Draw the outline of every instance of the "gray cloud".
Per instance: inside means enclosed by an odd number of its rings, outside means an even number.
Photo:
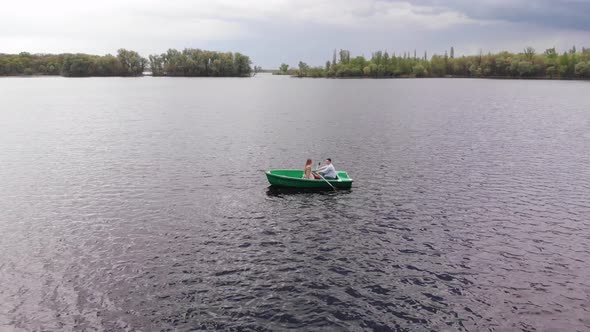
[[[484,0],[477,1],[461,0],[410,0],[411,3],[423,6],[456,11],[476,20],[497,20],[515,23],[527,23],[542,26],[581,30],[590,30],[590,1],[586,0]]]

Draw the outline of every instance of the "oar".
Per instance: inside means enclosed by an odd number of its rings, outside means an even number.
[[[317,167],[316,170],[316,174],[323,180],[335,191],[337,190],[334,186],[321,175],[317,170]],[[318,163],[318,168],[319,166],[322,163]]]

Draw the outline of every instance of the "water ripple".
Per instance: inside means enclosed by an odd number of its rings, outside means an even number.
[[[588,151],[589,96],[585,82],[550,82],[469,80],[287,80],[269,77],[254,80],[86,79],[0,79],[0,91],[11,91],[0,100],[0,146],[3,150],[0,173],[0,330],[144,331],[149,330],[373,330],[378,331],[471,330],[589,330],[590,220],[590,155]],[[268,188],[263,172],[267,168],[298,168],[308,156],[318,160],[331,156],[338,168],[347,170],[356,181],[352,191],[306,192]]]

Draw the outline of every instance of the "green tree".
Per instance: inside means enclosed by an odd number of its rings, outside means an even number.
[[[148,56],[149,60],[149,66],[153,76],[161,76],[165,75],[164,66],[164,56],[158,55],[150,55]]]
[[[239,76],[249,76],[251,72],[251,70],[250,66],[251,62],[249,57],[240,53],[235,53],[234,62],[237,69],[236,75]]]
[[[531,76],[531,75],[533,72],[533,66],[531,62],[527,61],[519,61],[517,65],[517,70],[520,76],[522,77]]]
[[[526,47],[524,50],[524,54],[526,58],[528,61],[532,61],[533,58],[535,54],[535,49],[531,47]]]
[[[570,72],[571,64],[570,60],[570,56],[566,51],[559,59],[559,68],[560,76],[563,77],[571,77],[572,73]]]
[[[427,76],[427,72],[423,65],[421,64],[416,64],[412,69],[413,74],[417,77],[423,77]]]
[[[433,55],[431,59],[431,68],[433,76],[439,77],[443,77],[446,75],[448,58],[444,58],[440,56],[436,55]]]
[[[590,61],[586,62],[580,62],[575,65],[575,72],[576,76],[583,78],[590,78]]]
[[[469,68],[470,75],[476,77],[481,77],[482,75],[482,71],[480,67],[479,67],[475,64],[471,64]]]
[[[279,72],[282,74],[287,74],[289,67],[289,65],[284,63],[282,63],[279,68]]]
[[[305,63],[301,61],[300,61],[298,65],[299,70],[298,71],[298,76],[300,77],[304,77],[306,76],[309,69],[309,66]]]
[[[340,57],[340,63],[344,64],[348,64],[350,61],[350,52],[347,50],[343,50],[341,49],[339,53]]]
[[[137,52],[124,49],[119,49],[117,53],[117,58],[121,64],[122,68],[122,76],[141,76],[146,67],[147,60],[140,56]]]

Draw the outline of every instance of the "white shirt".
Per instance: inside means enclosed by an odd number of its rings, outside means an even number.
[[[337,178],[337,174],[333,164],[329,164],[319,168],[318,171],[322,176],[329,178]]]

